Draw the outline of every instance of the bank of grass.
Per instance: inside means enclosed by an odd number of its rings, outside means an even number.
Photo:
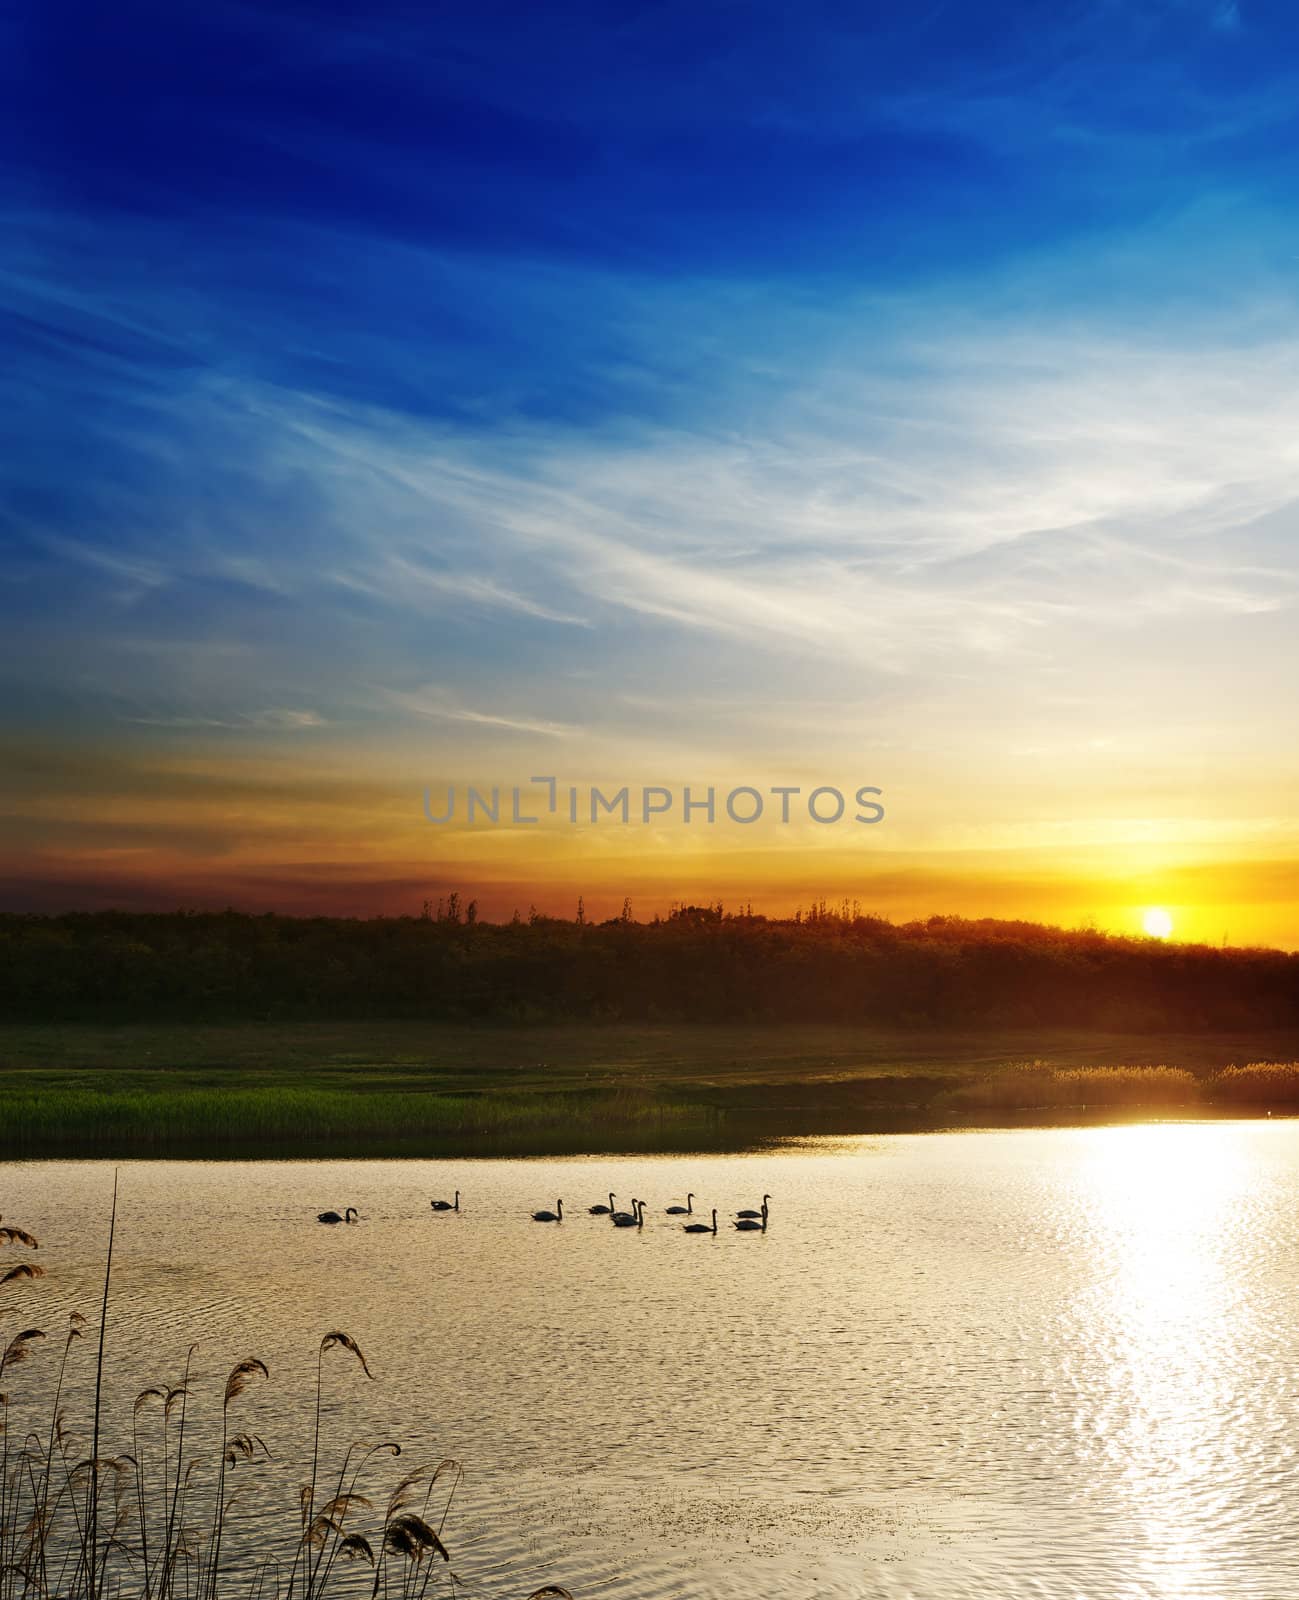
[[[671,1092],[760,1090],[775,1085],[941,1079],[954,1086],[997,1071],[1016,1061],[1043,1058],[1062,1068],[1160,1059],[1204,1076],[1233,1062],[1292,1059],[1299,1051],[1295,1030],[1159,1033],[1050,1028],[928,1029],[836,1024],[625,1024],[469,1025],[398,1021],[69,1024],[0,1022],[0,1089],[45,1088],[56,1082],[88,1087],[263,1087],[272,1083],[375,1090],[552,1091],[654,1085]]]
[[[705,1106],[667,1100],[633,1089],[609,1093],[455,1094],[409,1091],[358,1091],[316,1087],[95,1089],[53,1085],[44,1091],[3,1095],[2,1146],[12,1153],[75,1153],[154,1154],[184,1151],[211,1153],[440,1153],[452,1151],[495,1153],[579,1151],[604,1146],[632,1149],[704,1138],[717,1116]]]
[[[0,1155],[524,1155],[739,1148],[770,1137],[994,1122],[1004,1113],[1066,1115],[1075,1107],[1139,1111],[1237,1107],[1243,1114],[1299,1107],[1299,1038],[1272,1030],[1227,1035],[1110,1033],[1076,1030],[907,1030],[838,1025],[654,1025],[471,1026],[403,1022],[95,1025],[0,1024]]]

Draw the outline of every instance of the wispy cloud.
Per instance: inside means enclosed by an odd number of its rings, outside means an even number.
[[[456,702],[446,691],[437,686],[431,686],[415,691],[386,690],[386,697],[392,705],[416,716],[438,722],[463,723],[486,728],[549,738],[570,738],[580,731],[575,726],[520,714],[509,714],[480,711]]]
[[[590,619],[553,609],[539,600],[514,591],[485,576],[471,572],[433,569],[410,557],[394,553],[382,557],[378,570],[364,573],[343,569],[329,574],[331,580],[343,588],[369,594],[394,606],[405,608],[459,604],[488,613],[511,613],[544,621],[590,629]]]
[[[510,660],[545,659],[555,714],[498,723],[551,731],[588,721],[562,713],[586,662],[619,656],[629,620],[647,639],[688,633],[716,648],[715,671],[749,654],[755,685],[768,686],[780,658],[902,676],[995,658],[1068,661],[1088,627],[1182,626],[1291,608],[1299,583],[1288,519],[1299,502],[1299,345],[1218,338],[1186,349],[1078,329],[1071,336],[954,316],[942,337],[916,334],[921,306],[897,317],[886,375],[873,368],[865,340],[850,334],[816,371],[787,350],[780,399],[740,422],[719,412],[712,430],[621,427],[609,437],[538,425],[478,436],[427,419],[224,377],[175,380],[152,402],[136,394],[132,427],[170,441],[171,472],[153,472],[153,505],[142,513],[134,488],[89,487],[85,515],[122,528],[111,549],[55,532],[44,540],[51,553],[146,596],[161,619],[181,592],[194,649],[223,640],[255,595],[281,606],[290,631],[246,644],[245,665],[262,672],[287,648],[322,671],[338,711],[349,693],[309,616],[343,631],[374,671],[390,654],[399,679],[435,675],[447,662],[498,694],[500,636],[473,631],[510,618]],[[102,614],[91,627],[120,661],[136,648],[133,635]],[[171,475],[205,489],[186,504],[178,538]],[[261,534],[270,519],[296,526],[295,538],[268,549]],[[119,463],[131,460],[131,434],[119,432]],[[196,597],[224,584],[220,610]]]
[[[223,718],[194,715],[123,715],[120,720],[126,723],[146,727],[187,730],[219,729],[235,731],[259,729],[290,732],[327,727],[326,719],[314,711],[288,708],[272,708],[244,716]]]
[[[998,649],[1065,615],[1113,623],[1275,609],[1292,603],[1299,583],[1290,547],[1258,526],[1299,500],[1295,347],[1176,350],[1041,341],[1009,351],[996,339],[914,353],[910,376],[889,391],[844,368],[821,375],[814,399],[768,419],[764,433],[708,441],[650,430],[641,442],[598,445],[536,434],[478,445],[403,425],[379,428],[371,417],[313,422],[308,439],[323,460],[351,459],[383,486],[375,495],[372,540],[382,547],[384,525],[406,526],[422,505],[432,522],[477,530],[442,547],[455,560],[457,544],[530,571],[578,604],[540,603],[467,572],[433,571],[390,551],[380,559],[411,601],[450,596],[507,604],[541,618],[586,624],[624,610],[731,639],[769,638],[816,651],[869,655],[901,667],[981,640]]]

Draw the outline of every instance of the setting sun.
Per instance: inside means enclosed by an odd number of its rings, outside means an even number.
[[[1159,907],[1146,909],[1143,916],[1143,927],[1146,934],[1152,938],[1166,939],[1172,936],[1173,928],[1173,919],[1167,910]]]

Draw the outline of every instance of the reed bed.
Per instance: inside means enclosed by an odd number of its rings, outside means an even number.
[[[1163,1065],[1125,1065],[1061,1068],[1040,1060],[1017,1063],[978,1082],[961,1086],[944,1097],[944,1103],[954,1109],[1032,1110],[1046,1108],[1101,1106],[1108,1107],[1167,1107],[1191,1105],[1199,1100],[1200,1087],[1192,1072]]]
[[[1219,1102],[1257,1106],[1294,1107],[1299,1104],[1299,1061],[1259,1061],[1242,1065],[1230,1065],[1214,1076],[1207,1087],[1211,1097]]]
[[[149,1089],[96,1090],[69,1086],[6,1095],[0,1145],[13,1152],[69,1149],[140,1153],[223,1148],[397,1147],[409,1149],[475,1139],[532,1146],[553,1135],[579,1143],[584,1135],[611,1138],[706,1127],[713,1114],[703,1106],[661,1100],[648,1092],[628,1089],[602,1093],[445,1093],[410,1091],[358,1091],[312,1087]]]
[[[138,1393],[130,1409],[130,1439],[111,1449],[100,1433],[106,1407],[103,1366],[110,1297],[116,1193],[99,1323],[92,1413],[78,1420],[69,1415],[72,1370],[91,1331],[82,1315],[73,1314],[58,1338],[33,1325],[8,1334],[0,1352],[0,1600],[214,1600],[238,1595],[253,1600],[430,1600],[475,1594],[456,1573],[446,1525],[464,1471],[454,1458],[393,1468],[402,1451],[397,1442],[355,1443],[332,1468],[320,1459],[321,1416],[348,1377],[372,1379],[370,1364],[357,1342],[341,1329],[326,1333],[317,1347],[311,1470],[297,1497],[298,1511],[275,1549],[238,1547],[245,1520],[231,1515],[237,1502],[261,1488],[274,1457],[266,1441],[241,1421],[241,1396],[272,1381],[266,1363],[252,1355],[237,1362],[226,1377],[220,1405],[220,1441],[195,1445],[193,1346],[180,1374]],[[14,1385],[51,1342],[59,1350],[50,1414],[32,1426]],[[34,1251],[38,1243],[27,1231],[9,1226],[0,1244]],[[533,1591],[527,1600],[573,1600],[566,1588],[551,1584]],[[0,1276],[0,1316],[5,1316],[4,1281]]]
[[[1204,1078],[1183,1069],[1160,1065],[1120,1065],[1100,1067],[1059,1067],[1046,1060],[1016,1062],[974,1083],[960,1085],[943,1095],[939,1103],[948,1109],[1025,1111],[1071,1107],[1182,1108],[1193,1106],[1234,1106],[1291,1110],[1299,1106],[1299,1061],[1261,1061],[1229,1066]]]

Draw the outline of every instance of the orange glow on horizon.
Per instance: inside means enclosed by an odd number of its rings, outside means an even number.
[[[674,903],[717,904],[782,917],[823,902],[900,922],[942,915],[1020,920],[1126,935],[1170,937],[1189,944],[1299,946],[1299,839],[1226,820],[1215,830],[1187,819],[1134,817],[1097,798],[1090,813],[1042,798],[1013,805],[1004,793],[955,801],[936,784],[899,784],[884,793],[889,815],[879,827],[747,826],[568,822],[567,816],[527,827],[501,826],[433,826],[422,815],[422,773],[376,746],[359,769],[353,751],[320,749],[311,763],[280,752],[214,754],[199,747],[130,750],[117,746],[60,765],[47,750],[27,748],[10,765],[21,820],[0,858],[0,906],[37,910],[205,907],[342,915],[419,915],[424,902],[455,891],[487,920],[508,920],[515,911],[572,917],[580,895],[591,919],[617,916],[628,898],[638,920],[666,913]],[[1167,932],[1142,921],[1156,911],[1171,919]]]

